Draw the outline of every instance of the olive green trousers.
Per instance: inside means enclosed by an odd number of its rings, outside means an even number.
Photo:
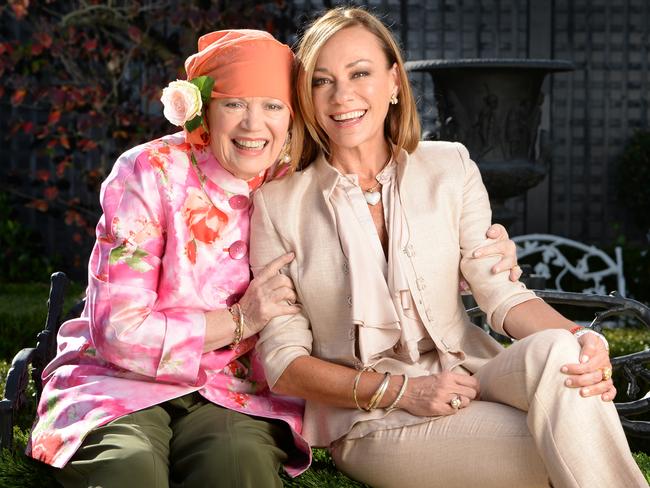
[[[64,468],[56,470],[55,476],[64,487],[103,488],[229,487],[246,488],[283,487],[278,470],[294,448],[289,426],[279,421],[248,416],[210,403],[195,392],[125,416],[90,432],[77,452]]]

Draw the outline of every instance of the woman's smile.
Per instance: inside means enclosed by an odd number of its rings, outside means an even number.
[[[263,139],[237,138],[231,140],[238,151],[243,155],[256,156],[262,154],[268,142],[267,140]]]

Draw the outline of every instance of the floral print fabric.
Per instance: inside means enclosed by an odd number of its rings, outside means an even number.
[[[57,357],[44,369],[44,388],[28,448],[30,456],[57,467],[64,466],[91,430],[124,415],[196,391],[214,403],[250,415],[285,420],[291,427],[297,447],[306,455],[289,461],[285,469],[294,476],[307,469],[310,450],[301,435],[303,402],[270,393],[254,349],[256,336],[243,341],[233,350],[228,347],[202,354],[206,311],[224,308],[240,299],[250,281],[248,256],[250,193],[262,178],[246,183],[222,169],[209,150],[192,149],[180,132],[132,149],[120,157],[100,191],[103,215],[97,227],[97,239],[90,258],[86,305],[81,317],[64,323],[59,330]]]

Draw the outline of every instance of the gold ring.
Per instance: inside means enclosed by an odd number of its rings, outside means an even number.
[[[602,373],[602,380],[605,381],[611,379],[612,375],[612,368],[610,367],[606,367],[604,368],[600,368],[600,369]]]
[[[451,407],[455,409],[459,409],[462,403],[460,396],[456,395],[449,403]]]

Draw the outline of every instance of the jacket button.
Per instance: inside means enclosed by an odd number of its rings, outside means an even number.
[[[348,336],[350,340],[354,340],[355,338],[355,327],[349,329],[349,331]]]
[[[404,249],[403,252],[409,257],[413,257],[415,254],[414,249],[412,244],[408,244]]]
[[[239,240],[232,243],[228,250],[229,255],[233,260],[239,260],[245,257],[247,253],[248,249],[247,244],[243,241]]]
[[[349,270],[349,266],[347,260],[343,265],[343,272],[346,274],[348,274]]]
[[[434,317],[434,315],[430,308],[427,308],[425,311],[427,318],[431,321],[433,321]]]
[[[247,208],[249,204],[249,198],[244,195],[235,195],[229,198],[229,204],[233,210],[241,210]]]
[[[350,307],[352,306],[352,297],[350,296],[347,297],[347,302]]]
[[[426,288],[426,284],[424,279],[422,278],[417,278],[416,281],[416,283],[418,290],[422,290]]]

